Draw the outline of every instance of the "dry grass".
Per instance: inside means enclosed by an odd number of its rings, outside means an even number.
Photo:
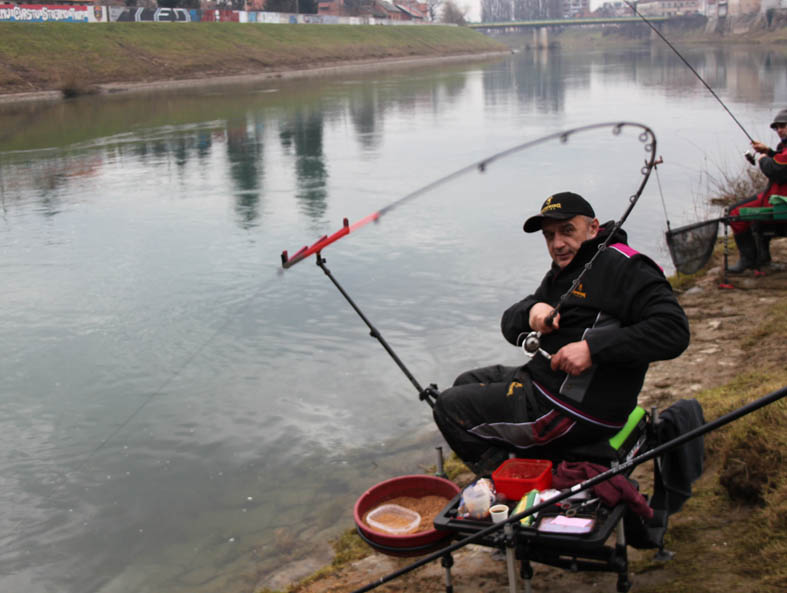
[[[636,585],[638,593],[668,593],[682,591],[717,593],[724,591],[755,591],[765,593],[781,592],[787,578],[787,492],[787,401],[780,400],[705,436],[706,471],[695,487],[694,494],[680,513],[674,517],[667,535],[667,548],[677,554],[669,565],[669,580],[654,578],[649,583]],[[765,308],[762,322],[753,332],[741,337],[739,346],[749,354],[750,368],[722,386],[700,392],[697,396],[708,419],[719,417],[787,385],[787,371],[783,363],[784,336],[787,331],[787,298]],[[635,573],[657,573],[663,568],[651,561],[639,561],[635,566]]]
[[[711,197],[709,202],[715,205],[726,206],[753,196],[760,192],[767,185],[768,181],[764,174],[757,167],[748,167],[735,173],[731,173],[727,170],[721,170],[717,176],[708,175],[709,184],[708,193]]]
[[[315,67],[332,63],[389,57],[436,56],[506,50],[505,46],[475,31],[461,27],[424,26],[396,27],[335,25],[283,25],[227,23],[112,23],[82,26],[71,23],[0,23],[0,92],[7,93],[64,88],[64,78],[80,89],[112,82],[133,82],[193,78]]]

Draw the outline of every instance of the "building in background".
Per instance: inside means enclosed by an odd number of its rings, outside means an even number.
[[[563,0],[563,18],[572,18],[585,17],[590,15],[590,9],[589,0]]]
[[[396,1],[386,0],[318,0],[318,15],[370,17],[403,21],[410,20],[423,21],[427,20],[428,8],[427,4],[411,0],[400,0]]]
[[[645,16],[681,16],[697,14],[701,14],[704,4],[704,0],[640,0],[636,5],[639,12]]]

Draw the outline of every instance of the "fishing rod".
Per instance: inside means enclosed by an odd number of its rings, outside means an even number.
[[[503,158],[558,138],[563,143],[567,143],[571,136],[588,131],[610,127],[614,135],[619,135],[625,127],[635,127],[643,130],[639,141],[646,142],[649,137],[653,137],[653,146],[651,150],[655,155],[655,136],[648,126],[634,122],[606,122],[582,126],[550,134],[509,148],[484,159],[461,168],[404,196],[351,224],[348,218],[343,219],[342,228],[330,235],[324,235],[311,245],[303,247],[290,256],[287,250],[281,252],[281,267],[285,270],[321,251],[326,247],[372,222],[378,222],[384,215],[442,185],[473,170],[484,173],[489,165]]]
[[[565,302],[580,283],[602,251],[608,246],[616,232],[626,220],[638,201],[656,164],[656,138],[654,132],[646,125],[634,122],[607,122],[592,124],[550,134],[515,146],[453,172],[395,201],[381,209],[368,215],[351,225],[348,218],[344,218],[342,228],[330,235],[324,235],[310,246],[304,246],[290,257],[286,249],[281,254],[281,267],[285,270],[315,254],[319,265],[371,330],[371,335],[379,341],[419,392],[420,398],[433,406],[432,400],[438,393],[435,385],[424,390],[382,337],[378,330],[373,326],[326,268],[320,252],[328,246],[371,222],[377,222],[383,215],[441,185],[473,170],[484,173],[490,164],[509,155],[528,149],[554,139],[566,143],[572,135],[601,128],[611,127],[613,135],[619,135],[625,127],[634,127],[642,130],[638,137],[649,156],[641,170],[643,178],[634,194],[629,197],[628,205],[619,220],[614,223],[610,233],[567,290],[560,298],[547,320],[550,325]],[[541,332],[534,331],[524,336],[521,345],[525,354],[532,358],[537,352],[549,358],[549,354],[540,348]]]
[[[713,89],[700,75],[684,57],[649,20],[638,11],[636,7],[636,3],[633,3],[628,0],[623,0],[624,3],[631,8],[633,12],[645,22],[666,44],[674,52],[720,104],[747,137],[751,143],[755,141],[743,126]]]
[[[625,462],[613,468],[569,488],[551,498],[518,513],[511,515],[505,520],[498,523],[493,523],[488,527],[462,539],[451,545],[436,551],[405,567],[382,577],[376,581],[353,591],[352,593],[365,593],[433,561],[441,558],[469,544],[479,540],[511,524],[514,529],[518,529],[519,521],[524,518],[535,514],[545,508],[596,485],[665,453],[696,438],[721,427],[750,413],[775,402],[787,395],[787,387],[783,387],[737,409],[711,422],[702,425]]]
[[[608,246],[637,203],[649,179],[651,173],[662,160],[656,160],[656,153],[657,141],[654,133],[648,126],[641,126],[643,130],[638,139],[645,144],[645,150],[651,154],[641,171],[643,178],[637,190],[629,199],[629,203],[619,220],[614,223],[612,228],[606,238],[598,247],[596,252],[585,265],[566,292],[562,295],[553,309],[547,317],[545,321],[548,326],[552,327],[555,319],[565,302],[581,283],[585,275],[591,268],[596,259]],[[551,355],[539,347],[542,331],[532,331],[525,335],[521,333],[519,337],[524,338],[520,344],[525,355],[532,359],[537,353],[551,360]]]

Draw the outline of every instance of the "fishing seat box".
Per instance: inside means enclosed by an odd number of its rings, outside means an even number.
[[[739,209],[739,219],[746,221],[768,221],[773,219],[774,213],[774,207],[743,207]]]
[[[625,591],[629,588],[627,549],[628,523],[633,514],[623,501],[610,509],[599,503],[594,510],[595,526],[587,533],[561,533],[538,530],[540,518],[563,512],[551,506],[543,510],[532,526],[517,525],[514,531],[516,553],[528,573],[532,575],[530,561],[575,571],[577,570],[614,572],[618,574],[618,591]],[[612,438],[586,446],[560,451],[562,459],[588,461],[613,466],[634,457],[645,445],[650,434],[649,415],[638,406],[631,414],[624,428]],[[458,511],[461,501],[461,491],[443,509],[433,521],[436,529],[452,531],[455,537],[467,537],[491,526],[491,519],[473,519],[459,516]],[[547,461],[540,459],[523,460],[514,458],[503,463],[493,474],[516,461],[529,463],[531,486],[538,480],[542,485],[548,480],[542,473]],[[502,529],[487,535],[474,543],[505,550],[506,539]],[[507,502],[512,511],[519,499],[515,497]],[[612,532],[616,532],[615,545],[607,544]],[[510,492],[510,487],[503,487]]]
[[[772,195],[769,199],[770,207],[743,207],[739,209],[739,219],[746,220],[767,222],[772,220],[775,221],[787,221],[787,197],[778,195]]]

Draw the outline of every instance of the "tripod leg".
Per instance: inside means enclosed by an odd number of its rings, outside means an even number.
[[[522,559],[520,569],[520,574],[524,582],[524,593],[532,593],[532,582],[534,571],[529,561],[526,557]]]
[[[451,568],[454,562],[452,556],[449,552],[444,555],[441,560],[441,564],[445,570],[445,582],[446,584],[445,589],[446,593],[453,593],[452,577],[451,572]]]
[[[506,556],[506,562],[509,584],[509,593],[517,593],[518,583],[515,562],[515,555],[513,527],[509,522],[504,528],[504,532],[506,536],[506,548],[505,552]]]

